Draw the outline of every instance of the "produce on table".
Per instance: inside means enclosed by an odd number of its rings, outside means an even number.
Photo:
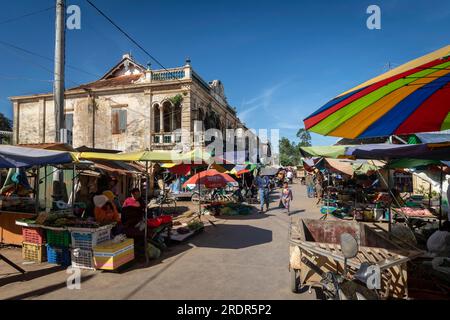
[[[204,227],[204,224],[200,221],[194,221],[188,224],[188,228],[192,231],[195,231],[200,229]]]

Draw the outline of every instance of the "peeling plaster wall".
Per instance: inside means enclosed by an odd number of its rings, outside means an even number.
[[[135,151],[149,148],[155,150],[171,149],[173,145],[157,145],[151,144],[151,125],[153,121],[153,117],[150,107],[156,103],[160,104],[178,94],[183,95],[181,118],[182,129],[190,133],[182,137],[183,150],[188,151],[193,148],[193,123],[196,118],[193,112],[194,102],[205,107],[211,102],[214,111],[219,114],[223,127],[228,121],[234,127],[240,124],[238,119],[219,105],[211,96],[196,84],[192,83],[175,89],[165,86],[151,88],[121,89],[112,90],[107,93],[93,93],[93,97],[86,95],[71,96],[66,98],[65,113],[73,113],[73,148],[85,146],[103,149],[111,149],[123,151]],[[31,143],[50,143],[55,142],[55,132],[54,103],[51,97],[38,98],[30,103],[31,97],[16,103],[18,111],[18,144]],[[116,107],[127,110],[126,132],[118,134],[112,134],[112,112]]]
[[[20,143],[35,143],[35,141],[39,142],[39,102],[31,102],[29,103],[25,103],[20,105],[19,118],[19,133],[18,135]]]

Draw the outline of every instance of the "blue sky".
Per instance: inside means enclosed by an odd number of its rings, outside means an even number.
[[[206,80],[220,79],[224,83],[229,102],[238,112],[249,128],[280,128],[280,135],[293,139],[304,118],[336,95],[383,72],[389,62],[395,66],[449,44],[450,16],[450,2],[446,0],[413,1],[409,0],[369,1],[287,1],[249,0],[193,1],[92,0],[142,44],[167,67],[182,66],[186,57],[190,56],[194,69]],[[120,59],[123,53],[130,51],[139,62],[146,64],[149,59],[99,15],[83,0],[67,0],[67,4],[78,4],[82,11],[82,30],[67,32],[67,63],[87,71],[93,75],[67,69],[66,87],[95,80],[95,75],[101,76]],[[28,49],[48,57],[53,57],[54,25],[54,14],[53,10],[12,22],[2,24],[5,20],[52,6],[55,0],[19,0],[6,2],[2,0],[0,16],[0,40]],[[0,111],[12,116],[9,96],[52,91],[52,62],[27,55],[0,44]],[[371,3],[381,7],[381,30],[368,30],[366,9]],[[334,143],[337,139],[313,135],[313,144],[320,145]]]

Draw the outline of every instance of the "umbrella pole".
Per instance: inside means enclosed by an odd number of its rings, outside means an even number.
[[[146,182],[145,201],[145,212],[144,216],[145,218],[144,237],[145,262],[147,267],[149,263],[148,244],[147,240],[148,232],[148,227],[147,223],[148,217],[148,196],[149,182],[148,165],[148,161],[146,161]]]
[[[443,167],[440,167],[441,170],[440,175],[440,195],[439,200],[440,204],[439,209],[439,228],[441,228],[442,224],[442,202],[443,184]]]
[[[388,211],[388,215],[389,219],[388,225],[389,237],[392,229],[392,211],[391,207],[392,205],[392,201],[389,205]],[[394,196],[391,191],[391,179],[390,168],[388,168],[388,185],[389,193],[390,193],[393,198]]]

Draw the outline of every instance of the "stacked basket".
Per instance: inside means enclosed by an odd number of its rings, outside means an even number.
[[[22,227],[23,242],[22,245],[22,254],[23,260],[41,263],[47,261],[47,257],[45,247],[45,235],[44,230],[39,228],[27,227]]]
[[[47,258],[49,263],[64,266],[69,266],[71,261],[70,252],[70,232],[63,230],[47,230]]]
[[[72,267],[82,269],[95,270],[93,248],[99,244],[104,242],[110,240],[111,236],[111,232],[112,226],[106,226],[96,229],[71,229],[71,233],[72,247],[71,251]]]

